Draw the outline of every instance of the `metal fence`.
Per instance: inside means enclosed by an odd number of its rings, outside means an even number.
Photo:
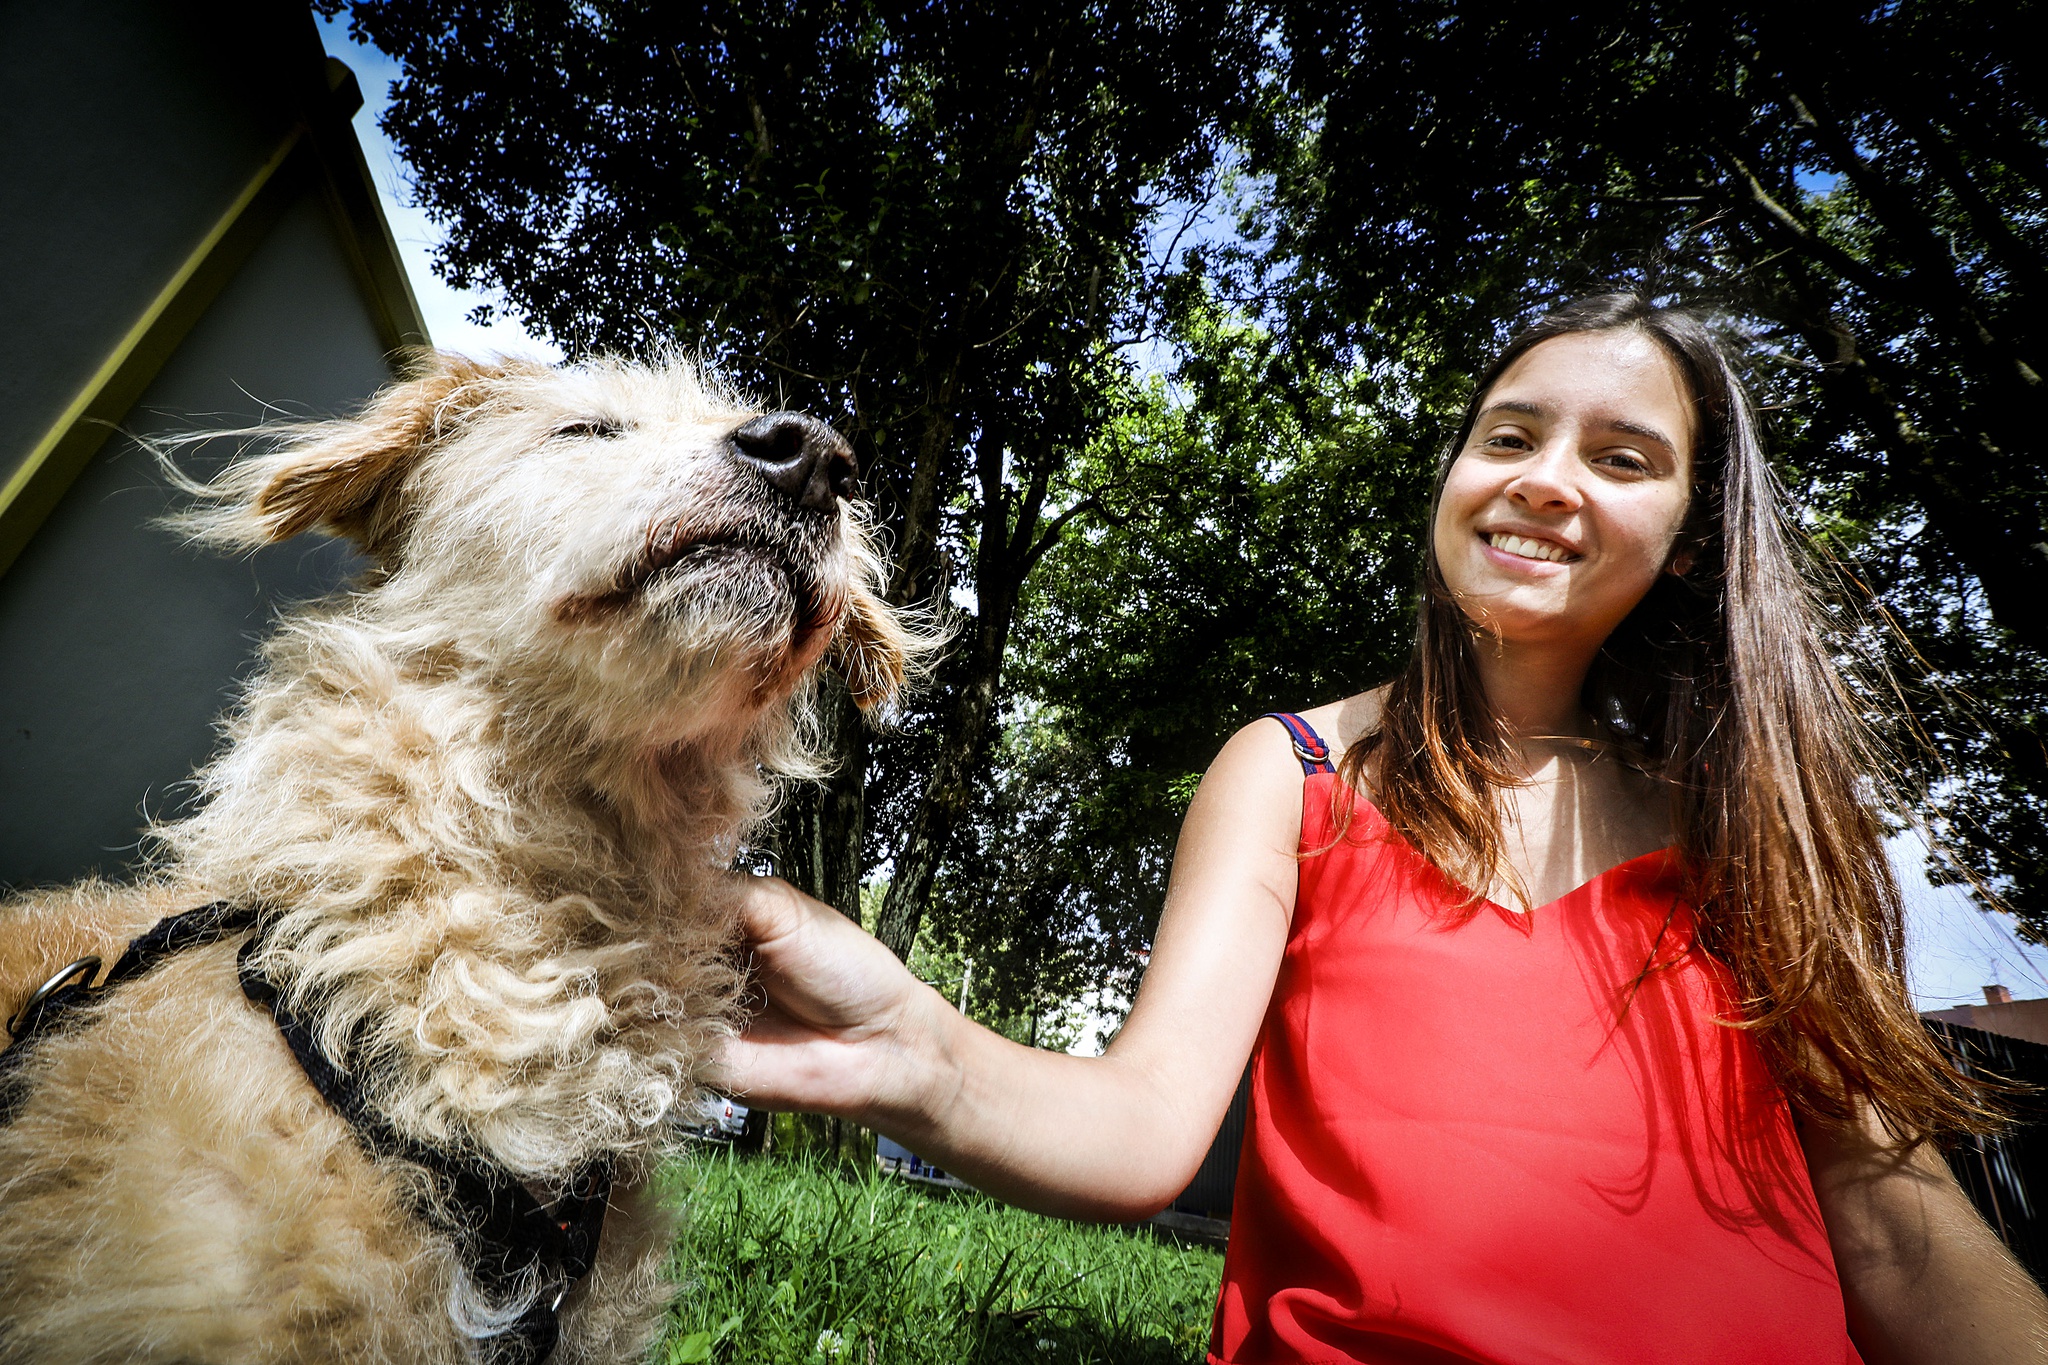
[[[1192,1183],[1170,1205],[1171,1210],[1204,1218],[1226,1220],[1231,1217],[1234,1189],[1250,1101],[1250,1068],[1248,1064],[1218,1132]]]
[[[1966,1074],[1994,1074],[2030,1088],[2011,1101],[2018,1123],[1998,1137],[1964,1139],[1945,1151],[1950,1166],[1984,1217],[2038,1281],[2048,1282],[2048,1226],[2042,1218],[2048,1204],[2048,1122],[2048,1047],[1963,1026],[1929,1020],[1925,1024]]]

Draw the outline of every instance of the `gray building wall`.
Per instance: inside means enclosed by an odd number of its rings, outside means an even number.
[[[292,125],[275,71],[321,57],[309,16],[293,5],[219,7],[252,19],[228,63],[178,17],[206,7],[91,0],[79,5],[0,4],[0,184],[30,186],[0,207],[0,462],[3,474],[41,437],[106,353]],[[333,591],[355,567],[344,546],[308,538],[235,560],[191,549],[154,524],[173,498],[149,451],[120,435],[104,443],[0,579],[0,889],[120,874],[135,863],[146,818],[180,810],[186,778],[215,747],[215,720],[253,663],[254,646],[281,605]],[[169,356],[119,425],[141,438],[346,411],[388,380],[387,340],[361,278],[362,243],[317,184],[306,184]],[[202,476],[218,468],[236,443],[222,440],[176,450],[179,467]],[[24,114],[31,147],[17,139]]]
[[[0,236],[0,457],[9,461],[32,446],[294,123],[290,68],[277,54],[292,51],[290,21],[308,22],[300,7],[249,3],[172,4],[130,0],[5,0],[0,10]]]

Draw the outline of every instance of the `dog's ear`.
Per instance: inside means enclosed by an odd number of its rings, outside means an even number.
[[[203,504],[175,520],[199,539],[224,546],[251,548],[317,528],[349,539],[378,558],[387,556],[404,521],[397,492],[422,455],[486,403],[507,376],[525,365],[481,362],[453,354],[429,352],[417,359],[412,376],[384,389],[355,418],[309,424],[289,433],[277,449],[236,463],[217,481],[196,490]]]
[[[450,354],[436,354],[419,373],[380,392],[357,419],[324,425],[306,441],[290,444],[253,501],[252,511],[263,522],[270,540],[281,540],[317,528],[349,538],[371,553],[384,549],[400,519],[393,495],[422,454],[486,400],[493,381],[505,377],[505,367]]]
[[[920,643],[889,606],[858,582],[850,589],[846,611],[827,657],[828,665],[842,676],[855,703],[864,712],[890,701],[904,684],[913,652]]]

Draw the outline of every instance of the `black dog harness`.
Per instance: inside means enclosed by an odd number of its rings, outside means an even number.
[[[267,1008],[309,1082],[349,1124],[369,1154],[413,1163],[433,1174],[445,1198],[415,1209],[463,1248],[474,1281],[498,1300],[539,1285],[542,1292],[520,1319],[481,1343],[491,1365],[542,1365],[558,1343],[560,1304],[591,1268],[602,1228],[613,1173],[608,1162],[598,1161],[580,1171],[552,1211],[542,1206],[518,1179],[490,1163],[453,1157],[400,1136],[369,1107],[355,1078],[320,1049],[309,1021],[287,1009],[275,988],[251,963],[267,929],[259,911],[218,901],[165,920],[131,942],[102,981],[92,984],[101,960],[91,956],[70,964],[44,984],[7,1025],[13,1043],[0,1053],[0,1125],[12,1121],[26,1097],[26,1087],[16,1074],[32,1040],[59,1027],[66,1016],[181,951],[214,943],[254,930],[238,956],[239,978],[247,998]]]

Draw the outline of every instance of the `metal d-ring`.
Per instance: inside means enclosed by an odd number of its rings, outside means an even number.
[[[50,995],[81,976],[89,981],[102,965],[102,959],[94,954],[76,960],[62,968],[48,979],[31,995],[23,1006],[7,1021],[6,1030],[11,1038],[19,1036],[19,1026],[25,1023]]]
[[[1299,758],[1305,761],[1313,763],[1322,763],[1328,761],[1328,753],[1326,748],[1320,752],[1313,751],[1303,745],[1300,741],[1296,740],[1293,744],[1294,750]]]

